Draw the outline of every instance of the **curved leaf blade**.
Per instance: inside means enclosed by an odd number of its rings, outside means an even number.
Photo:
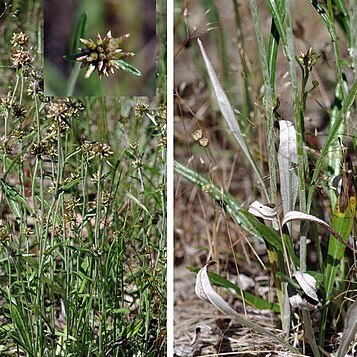
[[[208,272],[209,277],[211,281],[214,285],[234,290],[240,300],[244,300],[250,305],[260,310],[269,310],[275,312],[280,313],[280,309],[278,304],[270,302],[262,298],[251,293],[246,291],[242,291],[239,287],[227,279],[217,274],[212,272]],[[198,273],[200,268],[187,267],[185,268],[191,272]]]

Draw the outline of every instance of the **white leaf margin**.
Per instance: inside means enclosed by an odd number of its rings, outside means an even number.
[[[294,209],[299,189],[297,167],[298,163],[297,152],[297,143],[295,127],[290,121],[280,120],[279,123],[280,131],[279,135],[280,141],[278,152],[278,157],[280,180],[280,189],[284,214]]]
[[[275,207],[271,207],[267,205],[265,205],[260,202],[256,200],[249,206],[248,211],[250,213],[257,217],[258,217],[262,218],[266,220],[273,221],[277,220],[277,210]]]

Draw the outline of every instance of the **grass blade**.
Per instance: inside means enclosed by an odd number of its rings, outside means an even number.
[[[31,214],[33,210],[32,210],[30,206],[24,197],[12,186],[6,183],[4,179],[0,179],[2,189],[5,194],[8,203],[13,213],[16,217],[21,217],[22,213],[21,206],[25,207],[26,211]]]
[[[85,30],[87,21],[87,15],[85,11],[84,10],[77,24],[73,39],[72,48],[72,52],[70,53],[75,53],[78,51],[78,47],[80,47],[80,43],[79,39],[83,37],[84,35]],[[74,91],[75,86],[80,72],[80,67],[81,69],[80,63],[74,63],[73,66],[68,83],[68,84],[66,92],[67,96],[72,96]],[[77,55],[72,55],[75,56]]]
[[[138,76],[142,76],[142,75],[141,71],[132,65],[131,65],[123,60],[117,60],[115,61],[122,71],[128,72],[134,75]]]
[[[254,216],[249,214],[237,200],[229,193],[224,191],[219,187],[215,185],[210,181],[194,171],[175,161],[174,166],[175,171],[193,183],[198,185],[202,189],[209,194],[216,200],[219,205],[223,207],[226,211],[242,228],[262,241],[265,241],[261,234],[262,230],[260,231],[251,223],[256,220]],[[273,241],[276,241],[276,238],[273,238]],[[274,242],[278,245],[280,243]]]
[[[240,212],[243,216],[245,216],[250,223],[260,235],[263,239],[275,248],[276,250],[281,251],[283,250],[281,239],[278,233],[273,229],[262,223],[252,214],[245,210],[241,209]]]
[[[320,156],[316,163],[312,178],[310,187],[308,193],[308,208],[310,208],[312,202],[312,198],[315,188],[314,184],[317,180],[317,178],[323,164],[325,158],[330,148],[332,143],[336,138],[336,134],[338,131],[340,126],[345,119],[350,109],[356,98],[357,94],[357,78],[353,84],[351,89],[339,113],[335,123],[331,129],[329,130],[329,134],[325,143],[321,150]]]
[[[17,339],[18,343],[25,349],[29,356],[34,356],[33,350],[31,342],[31,338],[29,332],[28,327],[26,324],[27,321],[26,316],[16,305],[12,304],[11,305],[11,315],[13,322],[14,327],[16,327],[16,336],[12,336]]]
[[[207,300],[214,306],[223,313],[227,315],[231,316],[239,323],[251,329],[257,333],[261,334],[281,344],[285,347],[290,351],[294,353],[298,353],[299,352],[288,343],[284,340],[266,329],[257,324],[242,317],[230,306],[226,302],[222,297],[215,292],[210,282],[207,270],[208,265],[206,265],[198,272],[196,282],[196,286],[195,290],[198,297],[204,300]]]
[[[239,125],[235,117],[234,112],[229,102],[227,97],[222,88],[216,74],[210,61],[203,46],[201,41],[198,38],[198,43],[212,84],[220,110],[231,132],[234,136],[250,163],[256,174],[260,182],[261,182],[262,188],[268,200],[269,199],[269,195],[261,172],[250,153],[250,152],[241,133]]]
[[[282,10],[278,1],[266,0],[265,2],[268,8],[270,13],[273,17],[276,28],[278,32],[283,43],[284,45],[286,42],[286,34],[284,22],[284,14]]]
[[[84,34],[86,29],[87,19],[87,15],[86,11],[83,11],[78,22],[76,26],[72,43],[71,53],[75,53],[78,52],[78,48],[80,47],[80,43],[79,39],[84,37]]]
[[[261,22],[259,17],[257,4],[256,0],[250,0],[250,8],[258,47],[260,63],[264,87],[264,101],[265,111],[267,119],[268,143],[269,167],[270,185],[270,201],[277,206],[277,180],[275,140],[274,131],[274,121],[275,119],[274,110],[276,98],[273,98],[274,88],[272,84],[271,74],[266,52],[262,28],[261,27]]]
[[[245,301],[250,305],[260,310],[268,310],[279,313],[280,311],[279,305],[275,303],[272,303],[260,297],[250,293],[246,291],[242,291],[239,287],[230,281],[223,277],[217,274],[212,272],[208,272],[210,280],[214,285],[234,290],[238,298]],[[191,267],[186,267],[190,272],[198,273],[200,269]],[[242,295],[243,292],[243,297]]]
[[[343,242],[335,239],[334,235],[331,234],[329,240],[326,275],[325,282],[325,302],[329,302],[331,296],[339,265],[343,259],[346,245],[342,244],[347,242],[352,230],[354,218],[356,210],[356,190],[354,185],[353,168],[352,161],[349,156],[345,156],[342,174],[342,188],[332,214],[332,227],[339,233],[343,240]],[[321,346],[323,345],[328,311],[327,305],[322,314],[320,327],[319,342]]]

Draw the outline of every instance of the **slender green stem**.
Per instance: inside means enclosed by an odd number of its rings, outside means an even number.
[[[96,217],[95,226],[94,239],[94,243],[97,248],[100,243],[101,237],[100,223],[101,219],[101,211],[102,203],[101,205],[102,199],[102,181],[103,163],[103,159],[101,159],[99,165],[97,173],[97,193],[96,204],[97,202],[96,209]]]
[[[72,96],[74,92],[75,86],[79,76],[81,67],[80,64],[81,63],[75,63],[72,69],[68,82],[66,93],[67,96]]]
[[[342,137],[345,133],[345,124],[343,121],[336,132],[335,140],[332,141],[330,149],[328,153],[328,164],[330,169],[332,170],[331,175],[333,177],[339,175],[341,166],[342,158],[342,149],[338,137]],[[338,117],[338,113],[341,109],[341,104],[343,100],[343,93],[348,91],[346,82],[344,82],[346,88],[342,91],[338,82],[335,92],[335,102],[330,116],[330,120],[329,124],[330,128],[334,126]],[[331,186],[330,193],[330,203],[331,207],[334,207],[336,202],[336,196],[335,192]]]
[[[244,117],[248,118],[250,113],[251,108],[250,87],[250,73],[247,62],[245,52],[244,54],[245,45],[244,40],[244,36],[238,2],[237,0],[232,0],[233,2],[236,22],[236,26],[238,30],[237,33],[237,38],[238,50],[243,69],[243,74],[242,78],[244,85],[244,99],[242,102],[242,107],[241,111]]]
[[[274,86],[272,86],[272,81],[270,75],[268,63],[260,21],[258,13],[257,4],[255,0],[250,0],[250,7],[256,35],[258,45],[260,61],[265,89],[265,109],[267,117],[268,139],[269,163],[270,185],[270,200],[277,206],[277,187],[275,146],[274,129],[274,115],[273,113],[274,109],[273,100]]]
[[[279,31],[278,31],[276,23],[273,16],[269,40],[268,58],[268,62],[270,78],[270,90],[272,90],[272,95],[274,99],[275,93],[275,86],[276,66],[277,60],[278,50],[280,39]],[[284,16],[285,4],[285,0],[277,0],[278,6],[278,10],[281,14],[283,18]]]

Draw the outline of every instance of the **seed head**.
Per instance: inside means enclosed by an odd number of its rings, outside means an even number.
[[[22,31],[18,33],[13,33],[12,38],[10,42],[11,42],[12,47],[23,47],[27,46],[29,38],[29,36],[25,34]]]
[[[1,106],[5,109],[10,109],[12,105],[12,96],[11,92],[9,92],[6,97],[1,98]]]
[[[165,149],[167,146],[167,137],[162,137],[159,142],[158,145],[158,147]]]
[[[22,142],[24,138],[25,134],[25,131],[21,129],[14,129],[11,134],[11,138],[19,142]]]
[[[48,148],[49,147],[48,142],[44,141],[41,141],[37,143],[34,143],[32,148],[31,151],[31,155],[35,156],[36,158],[40,160],[44,160],[45,156],[47,156]]]
[[[96,69],[100,78],[104,75],[109,76],[110,73],[114,74],[114,69],[120,69],[119,65],[115,61],[127,57],[133,57],[135,53],[129,52],[124,52],[120,47],[123,41],[129,37],[129,34],[124,35],[117,38],[113,38],[110,30],[103,39],[98,32],[95,40],[89,39],[80,39],[80,41],[84,46],[84,48],[79,48],[80,52],[75,61],[81,62],[83,67],[88,67],[84,77],[89,78]]]
[[[29,50],[28,51],[28,46],[29,36],[25,34],[22,31],[18,33],[13,33],[12,37],[11,42],[12,47],[10,60],[13,67],[18,69],[23,68],[22,75],[28,77],[28,71],[25,67],[30,65],[34,60]]]
[[[84,140],[81,145],[80,147],[84,154],[87,154],[85,155],[89,156],[93,154],[93,148],[94,144],[87,140]]]
[[[27,51],[21,48],[19,49],[14,49],[11,55],[10,60],[13,67],[17,68],[21,68],[25,66],[31,65],[31,64],[33,61],[33,59],[30,53],[30,51]]]
[[[7,240],[11,237],[11,235],[9,227],[4,224],[3,220],[0,220],[0,241],[3,242]]]
[[[303,52],[300,52],[300,56],[297,57],[298,64],[307,71],[310,72],[311,72],[313,66],[315,66],[318,62],[321,57],[321,55],[319,55],[310,47],[305,55]]]
[[[48,108],[47,113],[47,117],[51,119],[58,120],[68,121],[72,119],[78,118],[80,111],[85,110],[81,102],[77,100],[69,98],[64,99],[58,99],[51,104]]]
[[[139,102],[135,107],[135,116],[139,116],[140,117],[142,116],[149,111],[149,104],[143,102]]]
[[[25,118],[27,111],[27,109],[19,105],[15,104],[12,108],[12,113],[15,119],[16,118]]]
[[[113,154],[113,153],[110,148],[110,146],[105,143],[95,143],[92,149],[93,155],[97,156],[101,159],[108,157]]]

